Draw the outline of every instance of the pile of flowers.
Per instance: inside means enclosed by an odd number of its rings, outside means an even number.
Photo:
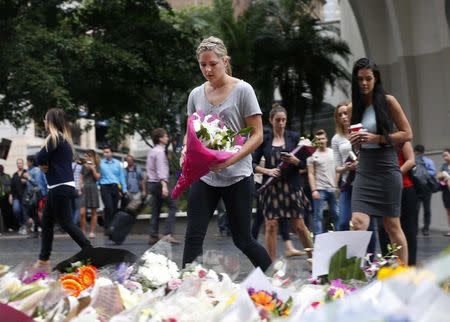
[[[173,261],[169,260],[166,256],[159,254],[154,253],[151,251],[146,251],[142,257],[137,269],[136,277],[138,282],[146,289],[155,289],[162,286],[166,284],[170,281],[178,278],[180,274],[177,265]]]
[[[357,288],[356,287],[352,287],[344,283],[341,279],[336,279],[338,280],[332,280],[329,285],[327,289],[326,294],[325,301],[330,302],[339,299],[341,299],[357,290]]]
[[[93,286],[95,282],[97,276],[96,272],[97,270],[94,266],[90,265],[82,265],[80,261],[72,266],[76,267],[75,272],[62,275],[59,279],[59,281],[66,292],[70,295],[75,297],[79,296],[81,292]]]
[[[72,266],[73,272],[59,276],[54,273],[49,275],[26,267],[9,271],[0,277],[0,315],[4,321],[12,320],[3,308],[7,307],[20,316],[17,321],[68,321],[110,321],[114,322],[135,321],[171,322],[178,321],[282,321],[383,321],[446,321],[450,312],[449,300],[450,270],[450,254],[445,255],[421,268],[406,268],[392,258],[388,259],[369,282],[336,278],[329,280],[327,276],[308,280],[304,275],[294,273],[293,266],[277,264],[273,278],[266,275],[257,267],[240,285],[232,282],[229,276],[209,268],[208,263],[194,264],[180,271],[176,265],[165,256],[150,250],[143,255],[141,262],[130,265],[126,264],[114,265],[97,269],[91,266],[78,263]],[[66,285],[69,280],[77,282],[84,289],[81,296],[76,294],[82,290]],[[382,263],[381,257],[377,256],[377,262]],[[335,254],[343,254],[341,250]]]
[[[278,298],[276,292],[269,292],[265,290],[256,290],[253,288],[249,288],[248,293],[250,297],[255,304],[258,310],[261,320],[268,320],[275,317],[286,317],[289,315],[292,308],[293,301],[291,297],[285,302]]]

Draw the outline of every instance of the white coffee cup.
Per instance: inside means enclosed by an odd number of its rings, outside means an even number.
[[[349,130],[349,132],[358,132],[363,129],[363,127],[362,123],[357,123],[359,124],[350,125]]]

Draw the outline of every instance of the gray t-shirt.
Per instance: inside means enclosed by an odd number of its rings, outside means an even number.
[[[361,122],[363,126],[364,129],[371,133],[376,134],[377,132],[377,125],[376,116],[373,105],[367,106],[363,114]],[[380,145],[376,143],[365,143],[360,145],[362,148],[371,149],[376,149],[380,148]]]
[[[205,93],[205,84],[197,87],[192,90],[189,96],[187,107],[187,112],[189,116],[196,112],[201,112],[205,115],[213,114],[217,114],[227,127],[236,132],[246,127],[245,118],[257,114],[262,114],[254,91],[250,84],[241,79],[235,86],[223,102],[217,105],[212,105],[208,100]],[[201,178],[202,181],[211,186],[222,187],[231,185],[246,177],[250,176],[253,172],[252,165],[252,160],[251,153],[238,162],[218,173],[210,172]]]
[[[313,165],[315,171],[314,175],[316,182],[316,190],[323,190],[332,189],[336,188],[336,180],[335,163],[334,159],[333,150],[327,147],[326,151],[322,152],[318,149],[307,159],[307,165]]]

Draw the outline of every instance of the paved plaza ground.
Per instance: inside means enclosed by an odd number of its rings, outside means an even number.
[[[36,261],[40,247],[40,239],[31,238],[13,233],[4,233],[0,238],[0,263],[14,266],[22,262],[31,262]],[[216,221],[213,219],[210,224],[208,232],[205,241],[204,250],[218,250],[227,254],[240,255],[241,265],[238,280],[242,280],[254,268],[249,261],[233,244],[231,237],[222,237],[218,232]],[[148,220],[139,220],[131,233],[122,245],[116,246],[110,241],[99,231],[96,238],[93,242],[95,246],[108,247],[114,247],[126,249],[140,256],[150,247],[147,243],[149,237],[144,233],[148,226]],[[423,263],[428,259],[438,254],[446,247],[450,245],[450,238],[443,236],[442,232],[432,231],[430,236],[425,237],[420,234],[418,237],[418,264]],[[51,260],[55,264],[60,261],[69,257],[79,251],[79,247],[71,239],[68,235],[61,233],[56,233]],[[174,236],[178,239],[183,242],[186,225],[186,218],[177,218]],[[183,243],[172,246],[173,260],[181,267],[183,247]],[[307,271],[307,267],[306,256],[291,258],[292,263],[298,264],[299,269]],[[298,238],[292,235],[292,240],[297,247],[301,248]],[[282,241],[279,238],[279,255],[283,253]],[[258,240],[263,243],[263,234],[261,233]],[[164,221],[160,224],[164,225]]]

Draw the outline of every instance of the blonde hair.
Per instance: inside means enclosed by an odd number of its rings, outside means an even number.
[[[49,133],[44,142],[44,145],[48,151],[48,145],[51,140],[52,146],[57,146],[59,139],[60,135],[69,143],[73,152],[73,144],[71,132],[69,122],[68,122],[66,113],[62,109],[56,108],[51,108],[46,114],[45,119],[47,124],[47,128]]]
[[[352,114],[352,106],[351,106],[349,101],[345,101],[338,104],[335,109],[334,113],[335,125],[335,129],[336,133],[337,133],[344,136],[347,134],[342,123],[340,122],[339,117],[339,108],[343,106],[346,106],[347,108],[347,112],[350,120],[351,120]]]
[[[213,36],[207,37],[209,38],[203,39],[203,40],[197,48],[196,53],[197,59],[199,59],[200,54],[207,51],[211,51],[215,53],[219,58],[225,58],[228,60],[228,64],[226,66],[226,73],[231,76],[232,75],[232,71],[231,64],[230,65],[231,58],[228,54],[227,49],[225,46],[223,41],[219,38]]]

